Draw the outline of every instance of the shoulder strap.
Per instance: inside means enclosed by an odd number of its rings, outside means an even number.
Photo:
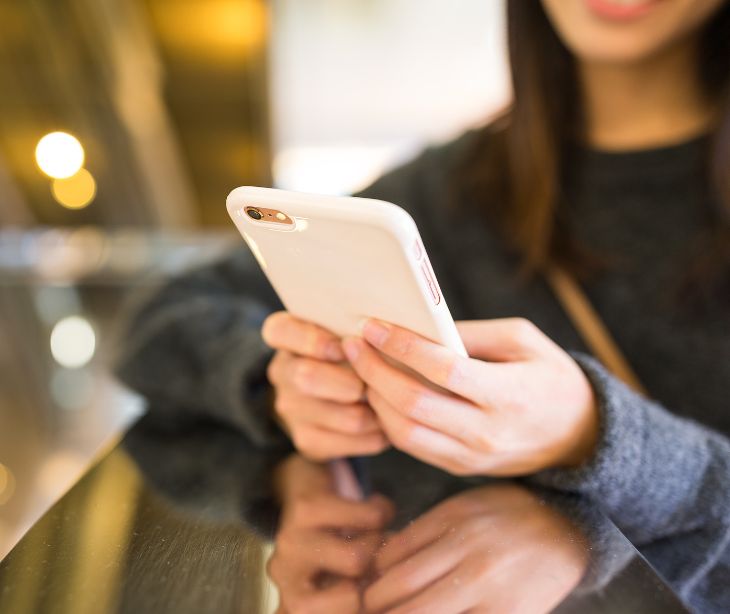
[[[546,270],[546,279],[579,333],[588,347],[594,354],[614,375],[636,391],[642,393],[646,392],[631,366],[618,346],[607,328],[574,278],[561,268],[554,266]]]

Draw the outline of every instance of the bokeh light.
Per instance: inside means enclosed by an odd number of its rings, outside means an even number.
[[[72,176],[62,179],[54,179],[51,188],[54,198],[63,206],[70,209],[80,209],[85,207],[94,199],[96,192],[96,183],[93,176],[88,170],[82,168]]]
[[[55,360],[62,366],[70,368],[75,368],[83,366],[89,362],[94,355],[96,344],[96,337],[92,326],[86,319],[80,316],[69,316],[58,321],[51,332],[50,342],[51,352]]]
[[[38,166],[44,173],[53,178],[62,179],[75,175],[82,167],[85,155],[83,147],[77,138],[65,132],[52,132],[41,138],[36,146],[35,155]]]
[[[169,0],[150,4],[151,11],[162,40],[174,48],[177,53],[197,61],[203,60],[212,60],[221,63],[228,61],[238,61],[249,53],[261,50],[268,31],[268,11],[266,3],[262,0],[217,0],[213,2],[206,0]]]

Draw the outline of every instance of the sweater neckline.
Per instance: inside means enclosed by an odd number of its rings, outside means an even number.
[[[684,177],[699,171],[704,163],[709,137],[707,133],[680,142],[657,147],[620,151],[605,150],[579,145],[574,146],[575,159],[582,168],[582,172],[594,179],[618,180],[639,178],[680,176]]]

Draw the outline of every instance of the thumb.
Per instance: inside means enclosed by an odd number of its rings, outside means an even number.
[[[461,321],[456,323],[457,329],[461,337],[469,356],[485,360],[499,362],[509,362],[525,360],[538,354],[544,349],[547,339],[539,329],[529,320],[522,318],[504,318],[504,319]]]

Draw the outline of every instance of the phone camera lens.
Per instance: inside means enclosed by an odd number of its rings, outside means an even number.
[[[248,208],[247,211],[248,216],[255,220],[261,220],[263,217],[263,215],[258,209],[254,208]]]

